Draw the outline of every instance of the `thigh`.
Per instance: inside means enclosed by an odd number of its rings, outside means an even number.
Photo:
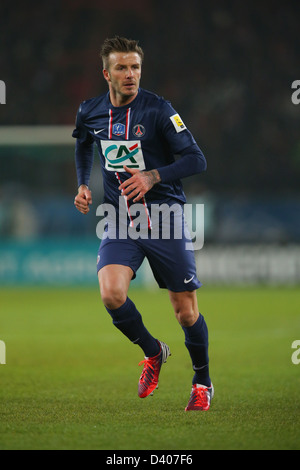
[[[162,288],[166,288],[171,291],[176,292],[184,292],[189,291],[191,292],[197,289],[202,285],[197,276],[195,257],[194,252],[186,249],[186,243],[185,239],[172,239],[166,240],[162,239],[154,240],[148,239],[144,245],[146,254],[154,276],[158,284]]]
[[[162,218],[159,231],[156,229],[160,236],[154,238],[151,233],[148,239],[139,241],[143,246],[151,268],[159,286],[174,292],[178,292],[193,291],[202,285],[197,277],[196,266],[194,251],[190,249],[191,245],[189,235],[187,231],[183,211],[181,207],[175,209],[174,214],[170,212],[174,207],[173,205]]]
[[[98,253],[97,264],[98,276],[101,296],[104,304],[107,308],[114,309],[119,308],[126,300],[130,281],[136,277],[136,272],[140,266],[144,258],[143,252],[137,245],[134,240],[128,239],[123,240],[104,238],[101,242]]]
[[[132,274],[130,279],[134,279],[137,271],[142,263],[145,256],[142,249],[137,245],[136,241],[129,238],[120,240],[118,239],[114,239],[104,238],[101,242],[98,253],[97,262],[97,270],[99,273],[101,269],[109,265],[114,265],[123,266],[131,268]]]
[[[107,265],[102,268],[98,271],[98,277],[101,296],[104,304],[109,308],[113,309],[118,308],[123,305],[126,300],[129,287],[133,275],[133,271],[130,267],[121,265],[114,264],[112,265]]]

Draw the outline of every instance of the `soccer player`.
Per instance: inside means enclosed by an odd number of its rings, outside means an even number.
[[[206,171],[206,160],[190,132],[169,102],[140,87],[141,71],[144,54],[137,41],[117,36],[104,41],[102,48],[103,75],[108,85],[108,93],[85,101],[79,106],[73,135],[76,139],[75,156],[78,184],[78,192],[74,202],[77,209],[84,214],[88,213],[92,198],[89,183],[93,160],[93,148],[96,143],[100,157],[104,189],[104,203],[112,206],[119,215],[122,207],[126,208],[126,235],[120,233],[120,221],[111,229],[110,223],[106,224],[98,252],[97,269],[102,300],[116,327],[133,343],[139,345],[144,354],[143,367],[138,386],[138,395],[142,398],[152,395],[157,386],[162,365],[170,354],[170,349],[164,342],[153,337],[143,322],[142,316],[133,302],[127,295],[130,283],[145,258],[149,261],[154,276],[160,288],[168,289],[169,297],[177,319],[185,335],[185,345],[190,355],[194,372],[190,398],[185,410],[208,410],[214,393],[209,373],[208,342],[207,326],[203,316],[199,313],[196,292],[201,285],[197,277],[194,253],[186,244],[188,238],[184,229],[182,237],[175,236],[173,230],[178,220],[182,230],[185,226],[182,207],[186,201],[180,179]],[[147,227],[140,236],[130,236],[130,228],[134,227],[137,213],[136,206],[144,212]],[[166,222],[163,210],[160,218],[153,221],[154,206],[170,208]],[[165,222],[171,226],[170,237],[162,236]],[[152,236],[155,228],[157,236]]]

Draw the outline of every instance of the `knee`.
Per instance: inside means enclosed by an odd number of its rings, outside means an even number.
[[[199,316],[199,312],[198,308],[197,299],[195,292],[189,293],[171,293],[170,296],[171,300],[174,310],[176,318],[181,326],[185,327],[189,327],[193,325],[197,320]]]
[[[191,309],[187,308],[179,308],[176,312],[175,310],[175,315],[179,323],[182,327],[191,327],[197,320],[199,316],[199,312],[195,312]]]
[[[123,305],[125,303],[127,296],[126,292],[119,286],[115,284],[107,284],[107,283],[103,285],[100,285],[100,291],[102,300],[104,304],[108,309],[113,310],[117,309]]]
[[[98,275],[101,297],[104,304],[108,309],[113,310],[120,308],[125,302],[127,298],[127,293],[129,285],[132,275],[132,270],[127,267],[115,265],[108,265],[99,270]]]

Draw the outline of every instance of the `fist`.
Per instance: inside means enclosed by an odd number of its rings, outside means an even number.
[[[89,205],[92,204],[92,197],[91,192],[87,186],[85,185],[81,185],[78,189],[78,193],[75,198],[74,203],[75,206],[77,210],[86,215],[89,211]]]

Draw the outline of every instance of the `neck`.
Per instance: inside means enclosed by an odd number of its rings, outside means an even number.
[[[115,93],[114,90],[110,89],[110,100],[111,102],[114,107],[119,107],[124,106],[131,103],[136,97],[138,94],[138,90],[134,95],[130,96],[126,96]]]

